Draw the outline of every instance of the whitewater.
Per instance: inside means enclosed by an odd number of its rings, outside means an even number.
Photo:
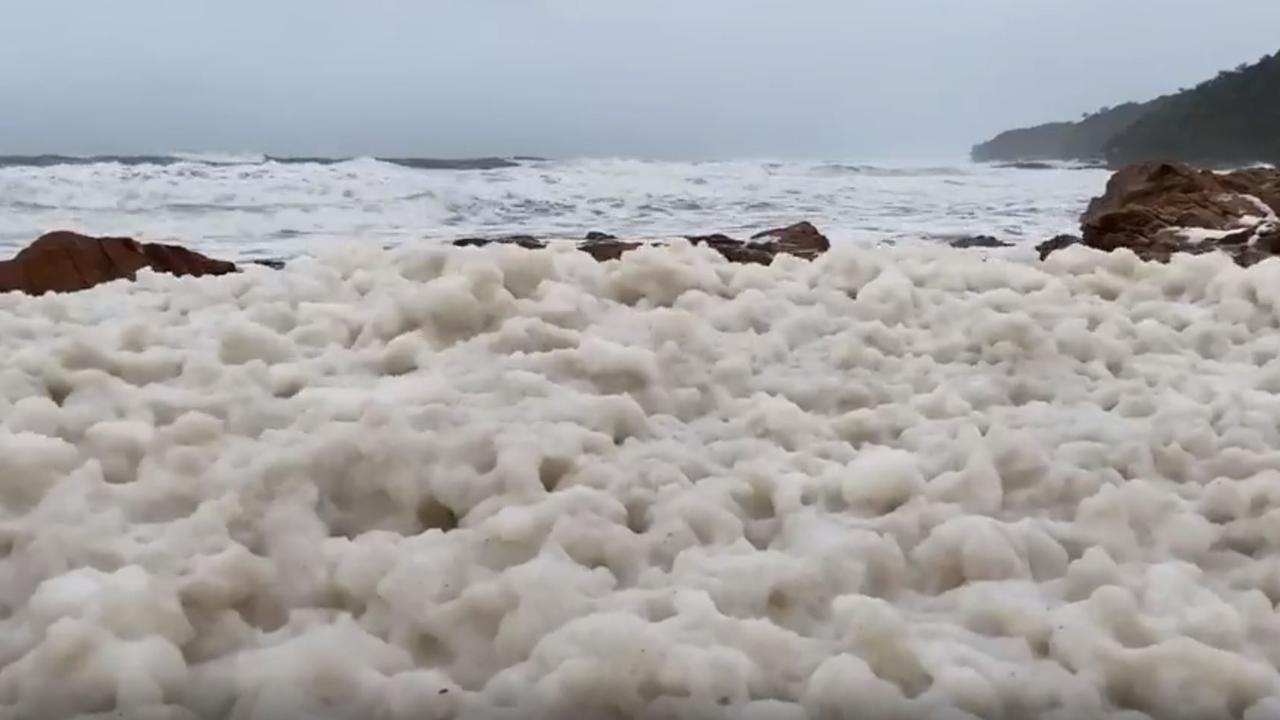
[[[0,719],[1280,719],[1280,262],[1239,268],[1222,255],[1179,256],[1166,266],[1076,246],[1038,259],[957,249],[924,238],[898,244],[859,243],[888,208],[859,212],[905,187],[901,236],[1021,227],[1024,236],[1069,229],[1088,170],[1018,171],[1031,190],[985,191],[1006,169],[977,169],[959,184],[848,173],[805,214],[838,241],[812,263],[782,255],[770,266],[730,264],[713,250],[677,240],[601,264],[570,246],[454,248],[431,239],[460,231],[530,229],[499,210],[531,197],[615,192],[621,204],[591,225],[646,232],[731,229],[774,218],[773,210],[715,215],[750,195],[727,169],[721,182],[601,188],[562,170],[559,190],[514,180],[477,213],[495,222],[415,228],[429,239],[408,243],[408,210],[380,220],[387,235],[360,232],[376,213],[346,217],[347,240],[300,253],[282,271],[250,266],[234,276],[180,278],[149,273],[68,296],[0,294]],[[1,169],[7,188],[64,188],[39,198],[47,209],[7,215],[14,236],[36,225],[93,217],[92,232],[122,231],[141,205],[158,209],[153,233],[178,232],[247,255],[290,218],[244,210],[242,227],[223,198],[215,229],[171,208],[177,196],[206,197],[218,183],[155,180],[182,167]],[[706,210],[685,210],[655,231],[636,204],[646,193],[705,193]],[[342,182],[280,183],[279,202],[311,203],[330,219]],[[491,171],[451,171],[459,198],[481,195]],[[583,230],[582,200],[570,214],[537,214],[537,224]],[[205,173],[292,173],[290,168],[203,166]],[[130,185],[94,175],[138,172]],[[973,205],[974,220],[941,208]]]
[[[652,239],[719,232],[740,234],[809,219],[837,242],[871,245],[935,242],[981,233],[1026,246],[1078,229],[1077,214],[1106,181],[1106,170],[1059,167],[1037,170],[953,163],[880,165],[804,162],[654,162],[623,159],[531,160],[474,170],[426,169],[367,158],[342,161],[307,162],[245,157],[211,158],[180,156],[107,162],[41,164],[0,160],[0,250],[16,251],[50,229],[70,229],[181,244],[227,260],[289,257],[357,242],[383,246],[481,236],[528,234],[552,238],[580,238],[589,231]]]

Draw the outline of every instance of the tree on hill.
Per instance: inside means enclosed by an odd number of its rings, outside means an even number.
[[[1105,160],[1114,165],[1151,160],[1176,160],[1210,166],[1240,165],[1261,162],[1280,165],[1280,52],[1264,56],[1257,63],[1240,65],[1194,87],[1144,103],[1128,103],[1082,115],[1080,121],[1054,123],[1008,131],[974,147],[971,154],[976,161],[1004,161],[1053,159],[1076,160]]]
[[[1280,164],[1280,52],[1232,72],[1225,72],[1189,91],[1171,97],[1168,102],[1148,113],[1105,143],[1105,156],[1113,165],[1150,160],[1176,160],[1205,165],[1237,165],[1261,162]]]

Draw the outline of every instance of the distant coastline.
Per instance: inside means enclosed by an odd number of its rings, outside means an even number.
[[[1146,161],[1181,161],[1204,167],[1227,168],[1261,164],[1280,165],[1280,58],[1279,51],[1250,64],[1241,64],[1191,88],[1140,103],[1132,102],[1088,114],[1078,121],[1056,122],[1006,131],[971,148],[971,159],[977,162],[1027,162],[1053,160],[1101,162],[1113,168]]]

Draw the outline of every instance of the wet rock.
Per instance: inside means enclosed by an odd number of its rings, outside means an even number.
[[[262,259],[253,259],[246,261],[251,264],[267,267],[276,270],[282,270],[286,265],[286,261],[282,259],[270,258],[266,258]]]
[[[1078,236],[1062,234],[1054,237],[1036,246],[1040,259],[1043,260],[1051,253],[1082,242],[1082,239]]]
[[[541,249],[546,247],[545,243],[530,235],[514,235],[490,238],[475,237],[458,239],[453,241],[453,245],[459,247],[481,247],[493,244],[504,244],[515,245],[529,249]]]
[[[696,245],[700,245],[704,244],[716,248],[746,245],[744,242],[720,233],[706,235],[697,235],[685,236],[685,239]]]
[[[770,264],[775,254],[766,249],[757,247],[745,242],[720,233],[715,234],[686,236],[687,240],[695,245],[704,245],[713,249],[732,262],[763,264]]]
[[[590,239],[579,244],[579,249],[589,254],[598,261],[617,260],[624,253],[640,247],[640,243],[619,241],[610,236],[604,238]]]
[[[145,268],[178,276],[220,275],[235,272],[239,269],[232,263],[213,259],[180,246],[160,244],[143,244],[129,238],[117,237],[92,237],[66,231],[57,231],[42,236],[8,260],[0,262],[0,292],[15,291],[36,295],[52,292],[73,292],[120,279],[134,280],[138,271]]]
[[[754,246],[746,242],[732,238],[723,234],[716,233],[710,235],[686,236],[686,239],[695,245],[704,245],[711,248],[730,261],[739,263],[770,264],[775,254],[766,249]]]
[[[1248,241],[1233,252],[1233,256],[1238,263],[1244,266],[1248,266],[1280,254],[1280,224],[1274,224],[1259,231]]]
[[[810,261],[830,248],[829,240],[807,221],[790,226],[763,231],[753,236],[751,241],[742,241],[720,233],[685,236],[691,243],[710,247],[732,262],[745,263],[770,264],[778,254],[790,254]],[[593,231],[587,235],[587,239],[578,243],[577,247],[601,262],[617,259],[627,252],[641,247],[643,243],[618,239],[610,235]],[[493,244],[515,245],[529,249],[543,249],[547,244],[527,234],[495,238],[464,238],[453,241],[453,245],[460,247],[480,247]]]
[[[1126,247],[1145,260],[1166,261],[1175,253],[1229,252],[1240,264],[1251,264],[1272,251],[1264,249],[1277,224],[1276,212],[1280,207],[1280,170],[1252,169],[1221,174],[1176,163],[1153,162],[1125,167],[1110,177],[1104,194],[1092,200],[1081,218],[1082,244],[1106,252]],[[1046,243],[1040,246],[1042,258],[1059,248]]]
[[[1223,229],[1231,220],[1259,212],[1257,205],[1244,196],[1263,190],[1269,178],[1263,173],[1244,171],[1233,177],[1195,168],[1179,163],[1145,163],[1120,169],[1109,179],[1104,194],[1092,200],[1081,218],[1083,226],[1089,226],[1110,213],[1133,208],[1149,208],[1172,226]]]
[[[810,223],[806,221],[784,227],[767,230],[753,235],[749,246],[776,254],[784,253],[811,260],[831,249],[829,240]]]
[[[951,247],[962,249],[975,248],[998,248],[1013,247],[1013,243],[1006,242],[989,235],[978,235],[953,239],[948,242]]]

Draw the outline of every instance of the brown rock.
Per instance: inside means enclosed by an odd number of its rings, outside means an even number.
[[[1142,206],[1131,206],[1104,213],[1092,218],[1083,225],[1083,241],[1091,247],[1107,251],[1119,248],[1140,246],[1152,239],[1159,231],[1174,226],[1169,218],[1153,208]]]
[[[770,264],[778,254],[784,253],[811,260],[825,252],[830,246],[829,241],[810,223],[802,222],[787,227],[768,230],[754,235],[752,242],[746,242],[721,234],[685,236],[687,240],[696,245],[707,245],[732,262],[743,263]],[[617,259],[627,252],[641,247],[642,243],[620,240],[604,233],[592,232],[576,246],[600,262]],[[464,238],[453,241],[453,245],[460,247],[479,247],[491,244],[515,245],[529,249],[543,249],[547,244],[530,236],[518,235],[498,238]]]
[[[1251,168],[1233,172],[1221,177],[1222,183],[1227,190],[1253,196],[1260,200],[1274,212],[1280,215],[1280,170],[1260,168]]]
[[[762,231],[752,236],[750,242],[744,242],[719,233],[710,235],[686,237],[691,243],[708,245],[732,262],[764,264],[770,264],[778,254],[788,254],[811,261],[831,248],[829,240],[810,223],[806,221],[789,226]]]
[[[1254,244],[1261,250],[1273,255],[1280,254],[1280,223],[1261,230]]]
[[[720,233],[710,235],[686,236],[687,240],[696,245],[705,245],[710,247],[732,262],[743,263],[770,264],[776,253],[764,247],[744,242]]]
[[[10,260],[0,261],[0,292],[19,291],[35,295],[51,292],[73,292],[120,279],[135,279],[137,271],[146,268],[179,276],[219,275],[238,271],[233,263],[215,260],[180,246],[139,243],[129,238],[111,237],[91,237],[72,232],[60,231],[46,234],[19,252]]]
[[[619,241],[611,237],[590,239],[579,244],[579,249],[589,254],[598,261],[603,262],[620,258],[624,253],[639,247],[641,243]]]
[[[767,230],[753,235],[751,246],[767,250],[775,254],[784,253],[811,260],[830,249],[830,242],[818,229],[806,220],[786,227]]]
[[[1174,253],[1200,253],[1224,249],[1244,265],[1254,262],[1259,254],[1256,237],[1262,229],[1259,219],[1263,212],[1254,198],[1274,209],[1280,207],[1280,170],[1252,169],[1221,174],[1176,163],[1153,162],[1124,167],[1108,180],[1105,193],[1091,202],[1082,217],[1082,242],[1087,246],[1106,251],[1127,247],[1145,260],[1167,261]],[[1196,241],[1192,233],[1182,232],[1195,227],[1224,233],[1221,237]],[[1046,243],[1041,246],[1041,258],[1059,248]]]
[[[1131,206],[1159,207],[1175,216],[1191,209],[1218,210],[1213,198],[1231,192],[1222,184],[1222,176],[1207,170],[1201,170],[1179,163],[1150,162],[1126,167],[1113,174],[1108,181],[1104,194],[1090,201],[1081,221],[1086,222],[1103,214]]]
[[[727,244],[711,245],[714,249],[729,261],[744,264],[755,264],[770,265],[777,253],[769,249],[752,244],[738,243],[740,244]]]

